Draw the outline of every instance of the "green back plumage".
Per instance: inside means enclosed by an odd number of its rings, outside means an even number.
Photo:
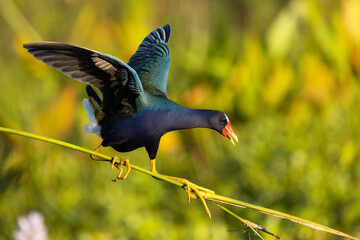
[[[155,30],[150,33],[143,41],[135,53],[130,59],[128,65],[134,69],[137,72],[143,87],[146,91],[153,95],[161,95],[166,96],[167,78],[169,69],[170,59],[170,53],[168,45],[168,40],[169,42],[171,32],[171,28],[169,24]]]

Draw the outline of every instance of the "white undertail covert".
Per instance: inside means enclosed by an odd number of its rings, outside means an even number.
[[[95,113],[93,108],[92,108],[90,104],[89,99],[83,99],[83,105],[87,113],[86,115],[88,119],[90,122],[85,125],[84,129],[86,133],[94,133],[101,137],[100,133],[101,129],[101,127],[98,123],[95,117]]]

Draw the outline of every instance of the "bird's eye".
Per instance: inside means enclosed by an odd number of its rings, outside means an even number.
[[[226,119],[220,119],[221,124],[222,123],[226,123]]]

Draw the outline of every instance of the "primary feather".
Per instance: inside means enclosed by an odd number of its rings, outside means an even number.
[[[143,88],[139,78],[135,70],[119,59],[109,55],[71,44],[54,42],[40,42],[24,44],[24,46],[34,57],[55,68],[66,75],[75,79],[81,82],[85,82],[99,89],[103,97],[103,111],[107,117],[119,112],[125,115],[133,115],[141,108],[143,103],[146,101],[143,92]]]

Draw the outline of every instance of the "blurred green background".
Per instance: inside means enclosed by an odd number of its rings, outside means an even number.
[[[158,0],[154,1],[38,0],[0,0],[0,64],[1,68],[0,93],[0,126],[23,130],[62,140],[92,149],[102,141],[97,136],[86,134],[83,129],[87,121],[81,101],[86,95],[85,85],[71,79],[35,59],[22,48],[23,43],[44,40],[69,42],[114,55],[127,62],[145,36],[151,31],[169,22],[173,28],[170,42],[171,58],[168,86],[168,98],[188,107],[218,109],[227,113],[239,138],[239,143],[235,147],[219,134],[209,130],[199,129],[174,132],[163,136],[157,160],[158,172],[183,177],[214,190],[219,194],[282,211],[332,227],[356,236],[360,236],[360,164],[359,160],[360,128],[360,0],[336,1],[275,0],[177,1]],[[126,181],[115,183],[110,181],[118,172],[109,170],[109,164],[91,161],[87,155],[60,147],[16,136],[0,134],[0,239],[11,239],[18,217],[34,210],[43,214],[50,239],[257,239],[252,234],[229,230],[242,230],[244,226],[209,202],[213,218],[209,220],[199,200],[192,200],[189,206],[183,190],[132,170]],[[262,225],[284,239],[343,239],[307,227],[249,210],[232,208],[242,217]],[[120,156],[129,158],[135,164],[149,169],[149,160],[144,148]],[[115,155],[115,151],[104,148],[103,153]],[[265,240],[273,238],[263,234]]]

